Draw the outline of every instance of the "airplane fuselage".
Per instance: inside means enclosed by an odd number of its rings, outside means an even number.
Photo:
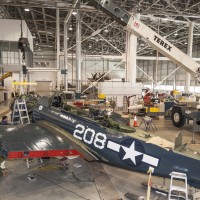
[[[188,183],[196,187],[200,187],[200,175],[199,171],[200,167],[200,160],[195,159],[187,157],[183,155],[176,153],[171,150],[169,151],[153,144],[147,143],[145,141],[134,138],[134,132],[132,137],[107,128],[102,127],[95,122],[87,118],[76,115],[70,112],[65,111],[56,109],[41,105],[38,105],[34,110],[33,117],[35,121],[41,120],[45,120],[56,125],[61,128],[65,130],[70,134],[76,139],[83,143],[91,153],[101,161],[111,165],[130,170],[146,173],[150,167],[154,169],[154,174],[160,176],[169,177],[169,174],[173,171],[179,172],[186,173],[188,178]]]

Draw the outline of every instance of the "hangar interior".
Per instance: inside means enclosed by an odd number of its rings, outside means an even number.
[[[195,199],[199,198],[200,179],[198,171],[200,156],[200,122],[199,102],[200,94],[200,48],[199,44],[200,38],[200,2],[196,0],[125,0],[121,1],[111,0],[28,0],[0,0],[0,117],[8,116],[9,126],[0,126],[0,156],[6,160],[6,175],[2,174],[0,184],[2,199],[25,199],[27,194],[29,199],[129,199],[171,199],[172,184],[171,180],[174,172],[187,177],[188,188],[180,183],[178,198],[185,193],[184,199]],[[89,163],[81,158],[71,160],[70,156],[88,158],[88,151],[92,158],[105,164]],[[58,161],[68,165],[65,169],[60,169],[56,158],[60,155],[69,159]],[[149,175],[136,173],[149,171],[156,183],[151,186]],[[42,133],[37,139],[24,133],[34,134],[37,129]],[[153,138],[159,136],[152,144],[157,146],[149,146],[146,138]],[[60,129],[64,130],[76,139],[71,139],[69,135],[62,138]],[[46,138],[51,138],[53,132],[59,140],[49,142]],[[156,175],[169,178],[167,180],[154,176],[154,170]],[[24,141],[24,145],[18,145],[19,138]],[[28,142],[32,137],[33,143],[28,146]],[[110,149],[107,153],[98,149]],[[170,141],[169,145],[160,138]],[[54,130],[51,123],[59,128]],[[26,192],[20,188],[20,184],[25,188]],[[162,153],[163,149],[167,149],[167,153]],[[50,160],[43,157],[55,157]],[[115,160],[113,151],[118,156]],[[52,149],[56,155],[50,154]],[[147,187],[140,185],[145,182]],[[68,122],[63,124],[63,118]],[[133,150],[129,155],[128,149]],[[1,172],[5,168],[0,166]],[[64,150],[69,151],[67,156]],[[136,134],[131,136],[131,131]],[[156,185],[161,185],[159,190]],[[118,133],[114,137],[113,132]],[[34,154],[37,150],[40,154]],[[19,119],[15,121],[16,115]],[[10,190],[14,191],[8,195]],[[10,136],[5,135],[10,132]],[[183,155],[187,157],[177,157]]]

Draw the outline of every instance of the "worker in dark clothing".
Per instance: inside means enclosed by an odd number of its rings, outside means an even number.
[[[1,120],[0,125],[10,125],[8,122],[8,117],[7,116],[3,116],[2,118],[2,122]]]

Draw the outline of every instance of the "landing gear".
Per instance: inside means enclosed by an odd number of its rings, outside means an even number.
[[[174,125],[174,126],[179,127],[181,127],[185,125],[186,119],[184,115],[183,116],[181,108],[177,107],[173,107],[172,112],[172,121]]]

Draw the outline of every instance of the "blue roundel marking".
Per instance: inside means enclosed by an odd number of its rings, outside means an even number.
[[[128,165],[133,166],[138,166],[142,164],[143,154],[145,151],[143,145],[139,142],[131,138],[130,138],[122,141],[120,145],[121,145],[120,149],[119,150],[119,155],[120,159]]]

